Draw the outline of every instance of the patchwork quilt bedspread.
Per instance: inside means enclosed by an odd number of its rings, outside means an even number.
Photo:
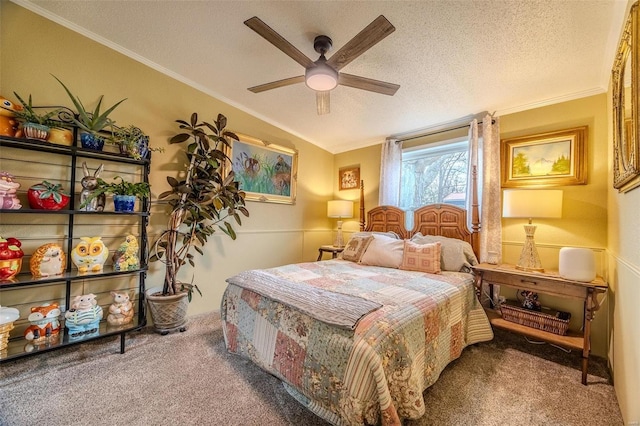
[[[230,279],[221,304],[221,312],[225,342],[229,351],[249,358],[259,366],[282,380],[290,393],[308,408],[334,425],[361,425],[365,424],[400,425],[403,418],[420,418],[425,412],[422,392],[435,382],[446,365],[458,357],[467,345],[492,339],[493,335],[489,322],[475,295],[472,274],[447,272],[437,275],[364,265],[337,259],[327,261],[287,265],[275,268],[246,272]],[[352,325],[337,325],[321,313],[324,298],[333,311],[341,296],[355,302],[361,299],[374,303],[365,310],[357,311]],[[301,303],[272,294],[273,287],[284,281],[301,287],[299,300],[312,301],[313,310]],[[271,282],[268,286],[250,284],[252,280]],[[337,298],[324,297],[329,292],[339,293]],[[311,293],[302,292],[304,286],[311,286]]]

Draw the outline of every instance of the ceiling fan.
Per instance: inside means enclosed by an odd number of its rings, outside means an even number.
[[[268,90],[303,82],[310,88],[316,91],[317,111],[319,115],[330,113],[330,91],[339,84],[346,86],[392,96],[399,89],[399,85],[344,73],[338,71],[393,32],[395,28],[384,16],[380,15],[327,60],[325,54],[332,48],[332,39],[325,35],[320,35],[314,38],[314,50],[320,54],[319,60],[313,61],[257,17],[253,17],[245,21],[246,25],[305,68],[305,74],[248,88],[252,93],[258,93]]]

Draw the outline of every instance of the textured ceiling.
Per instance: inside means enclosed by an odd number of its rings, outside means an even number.
[[[483,111],[506,113],[607,91],[611,67],[627,4],[626,0],[580,1],[559,0],[449,1],[94,1],[13,0],[18,4],[113,48],[334,153],[379,143],[390,136],[407,134]],[[398,84],[402,86],[393,97],[341,86],[331,91],[331,114],[320,116],[316,115],[315,94],[302,83],[257,94],[247,91],[248,87],[304,74],[302,67],[242,23],[256,15],[311,59],[319,57],[312,47],[315,35],[324,34],[332,38],[335,52],[381,13],[395,26],[396,31],[345,67],[343,72]]]

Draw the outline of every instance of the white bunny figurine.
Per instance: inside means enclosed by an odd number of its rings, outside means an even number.
[[[98,177],[104,168],[103,164],[100,165],[93,175],[90,174],[85,161],[83,163],[83,168],[84,176],[81,181],[82,190],[80,196],[80,203],[81,207],[80,210],[87,211],[103,211],[105,206],[105,194],[103,193],[94,196],[92,194],[98,186]]]

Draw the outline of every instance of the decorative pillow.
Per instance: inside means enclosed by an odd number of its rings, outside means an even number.
[[[351,236],[351,237],[345,246],[342,255],[342,259],[355,262],[359,262],[362,256],[369,245],[373,239],[373,236]]]
[[[470,266],[478,264],[477,259],[470,244],[462,240],[440,236],[435,236],[429,235],[425,236],[420,233],[416,233],[410,240],[419,244],[425,244],[439,242],[441,243],[441,269],[445,271],[466,272],[471,272]]]
[[[364,254],[360,260],[360,263],[365,265],[378,266],[393,268],[399,268],[402,262],[404,244],[403,240],[398,239],[379,234],[373,234],[373,239],[367,248]]]
[[[437,274],[441,273],[440,259],[441,257],[441,243],[439,242],[424,244],[418,244],[409,240],[404,240],[404,252],[400,269],[407,270],[418,271],[428,273]]]

